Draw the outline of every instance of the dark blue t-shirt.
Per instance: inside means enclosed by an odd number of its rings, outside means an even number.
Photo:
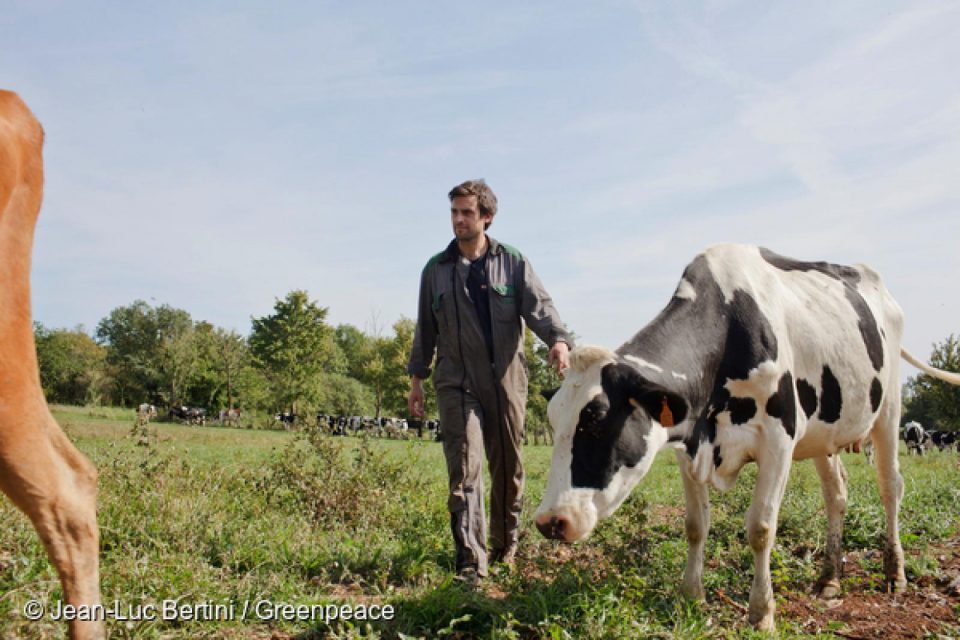
[[[490,361],[493,362],[493,349],[492,326],[488,289],[487,264],[487,255],[486,251],[481,257],[471,262],[467,280],[467,286],[470,296],[474,303],[483,332]]]

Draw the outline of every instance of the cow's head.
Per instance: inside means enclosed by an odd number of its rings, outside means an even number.
[[[587,537],[599,520],[612,514],[649,469],[657,453],[669,439],[669,429],[683,421],[687,414],[687,404],[680,396],[645,379],[634,367],[619,359],[613,352],[600,347],[582,346],[571,352],[571,365],[561,387],[551,398],[548,408],[548,416],[554,431],[554,449],[546,492],[535,517],[538,529],[546,536],[571,542]]]

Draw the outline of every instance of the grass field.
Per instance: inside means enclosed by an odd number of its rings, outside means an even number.
[[[743,612],[752,576],[752,558],[742,530],[755,468],[746,468],[735,488],[725,494],[713,493],[713,519],[707,554],[706,603],[689,603],[677,595],[685,557],[682,490],[672,453],[664,452],[630,500],[587,541],[572,547],[541,539],[530,519],[543,490],[551,451],[545,447],[526,447],[528,483],[518,569],[491,577],[481,591],[466,594],[452,580],[452,547],[445,504],[445,470],[438,443],[305,437],[290,433],[154,424],[149,446],[130,436],[133,412],[56,407],[54,413],[69,435],[99,468],[102,586],[105,603],[118,602],[129,618],[171,599],[196,607],[221,605],[222,620],[147,619],[109,622],[111,638],[461,637],[520,638],[762,637],[748,630]],[[957,637],[960,600],[948,585],[960,572],[960,468],[956,454],[934,453],[922,458],[900,456],[907,490],[901,514],[902,540],[907,553],[908,595],[893,597],[882,592],[883,516],[872,469],[860,455],[843,455],[850,477],[850,503],[844,542],[849,562],[841,600],[820,604],[807,594],[818,573],[826,528],[818,482],[811,463],[796,464],[788,487],[772,562],[781,637]],[[0,636],[14,638],[64,637],[64,626],[45,618],[33,623],[21,615],[25,602],[36,598],[50,607],[60,600],[60,587],[29,522],[5,500],[0,515]],[[392,605],[396,616],[390,621],[263,620],[253,612],[240,619],[243,603]]]

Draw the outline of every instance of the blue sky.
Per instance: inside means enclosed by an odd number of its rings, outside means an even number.
[[[194,318],[248,333],[251,317],[269,314],[276,298],[298,287],[330,310],[329,321],[385,330],[401,315],[413,317],[420,268],[451,238],[446,192],[464,178],[485,177],[497,193],[501,207],[490,234],[519,248],[530,258],[570,327],[585,341],[618,347],[666,304],[686,264],[703,248],[719,242],[753,242],[797,258],[868,264],[879,270],[907,315],[905,346],[926,357],[932,343],[960,330],[960,2],[540,2],[483,4],[420,2],[15,2],[0,13],[0,86],[18,91],[44,123],[47,188],[33,256],[34,316],[49,327],[95,326],[111,309],[139,298],[188,310]]]

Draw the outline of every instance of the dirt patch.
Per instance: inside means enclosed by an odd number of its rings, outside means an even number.
[[[843,638],[871,640],[885,640],[932,637],[956,637],[960,630],[957,612],[960,608],[960,538],[932,547],[924,555],[932,554],[939,566],[939,571],[929,572],[909,584],[906,592],[901,594],[887,594],[883,578],[864,570],[863,565],[875,560],[869,553],[851,553],[846,555],[845,574],[841,581],[844,592],[837,599],[821,600],[805,593],[783,593],[777,613],[781,620],[789,619],[799,624],[806,633],[831,633]]]

